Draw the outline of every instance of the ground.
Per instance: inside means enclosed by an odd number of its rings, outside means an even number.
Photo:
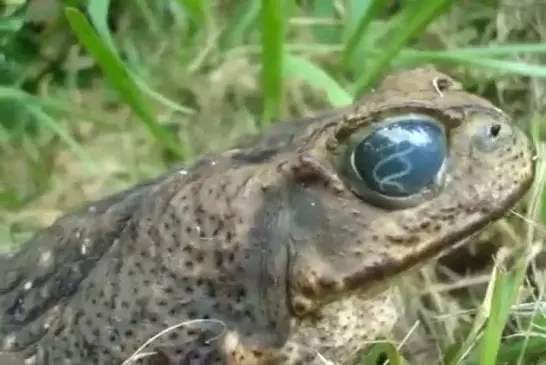
[[[346,103],[392,69],[432,63],[463,81],[469,89],[486,96],[516,117],[517,122],[541,137],[546,118],[545,44],[546,36],[546,3],[535,1],[490,0],[479,2],[430,0],[425,8],[416,1],[329,1],[224,1],[207,8],[205,2],[185,0],[123,2],[119,1],[80,1],[100,37],[93,38],[81,13],[61,8],[57,0],[30,0],[27,4],[32,23],[20,23],[22,0],[5,7],[0,29],[0,127],[0,239],[6,250],[23,242],[36,230],[52,222],[60,213],[157,174],[176,163],[189,163],[200,154],[229,147],[236,138],[255,132],[274,120],[313,114]],[[416,277],[410,290],[420,293],[414,306],[428,326],[453,365],[473,344],[477,350],[460,363],[493,364],[505,317],[490,319],[478,309],[496,309],[507,314],[510,294],[517,293],[518,274],[525,270],[517,266],[504,277],[502,271],[492,298],[505,298],[502,303],[482,301],[489,278],[497,276],[487,267],[462,278],[437,267],[427,267]],[[529,244],[541,240],[543,219],[541,178],[545,170],[540,166],[536,187],[518,210],[524,219],[511,215],[483,239],[528,252]],[[544,347],[543,333],[526,341],[507,339],[498,357],[514,364],[521,351],[524,365]],[[529,306],[519,305],[512,311],[506,335],[522,334],[528,324]],[[521,286],[519,302],[530,296],[528,286]],[[452,357],[446,347],[455,344],[461,347]],[[118,64],[111,52],[112,48],[124,62]],[[485,331],[471,325],[489,323]]]

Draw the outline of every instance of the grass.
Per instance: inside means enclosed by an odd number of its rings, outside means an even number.
[[[486,96],[517,117],[518,122],[530,130],[543,155],[544,113],[546,34],[542,8],[539,2],[519,5],[497,0],[480,2],[436,0],[388,2],[376,0],[314,1],[279,0],[206,2],[199,0],[131,1],[63,1],[7,1],[0,24],[0,241],[16,245],[24,241],[33,231],[52,222],[61,212],[160,173],[173,163],[190,162],[202,153],[224,149],[237,137],[257,131],[280,119],[310,114],[324,109],[346,105],[393,69],[432,63],[461,79],[469,89]],[[442,278],[430,267],[414,278],[419,319],[432,335],[445,364],[517,364],[546,363],[545,318],[542,311],[542,290],[531,292],[527,272],[532,271],[537,241],[541,240],[546,212],[544,201],[544,164],[538,163],[536,185],[519,211],[523,219],[505,219],[492,229],[506,244],[493,271],[482,272],[479,286],[471,277]],[[369,353],[365,363],[376,363],[376,354],[389,357],[392,365],[405,362],[392,344],[382,343]],[[437,282],[447,289],[439,292]],[[535,277],[545,276],[536,269]]]

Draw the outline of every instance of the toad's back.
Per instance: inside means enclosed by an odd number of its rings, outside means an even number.
[[[418,69],[388,77],[380,87],[353,106],[315,118],[280,124],[239,148],[202,160],[189,170],[177,170],[65,216],[40,233],[11,258],[3,258],[0,282],[0,337],[3,348],[37,364],[120,364],[148,339],[168,327],[188,322],[158,338],[144,352],[156,351],[155,363],[178,364],[290,364],[318,361],[317,353],[343,363],[350,363],[363,340],[372,339],[391,328],[397,315],[388,280],[448,249],[506,212],[526,192],[533,177],[533,151],[529,141],[498,109],[482,99],[463,91],[455,81],[431,69]],[[423,157],[431,161],[427,168],[415,168]]]

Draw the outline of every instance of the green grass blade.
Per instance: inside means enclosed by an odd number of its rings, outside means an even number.
[[[261,78],[262,76],[262,87],[264,102],[264,107],[262,121],[266,123],[277,118],[279,113],[282,93],[282,75],[283,53],[283,47],[285,32],[285,19],[287,7],[286,0],[261,0],[261,31],[262,35],[261,40],[262,53],[261,57],[262,63]]]
[[[526,266],[524,261],[524,265],[513,271],[505,272],[499,272],[494,288],[491,309],[480,345],[480,354],[478,363],[481,365],[495,365],[499,349],[504,328],[508,319],[512,305],[516,302],[520,287],[523,282]]]
[[[0,16],[2,17],[6,17],[10,16],[19,11],[23,9],[27,2],[26,0],[7,0],[9,1],[4,1],[1,8],[0,9]]]
[[[458,343],[456,351],[447,354],[444,358],[444,365],[455,365],[460,364],[466,354],[470,352],[470,356],[464,363],[470,365],[491,365],[496,364],[504,329],[512,309],[518,297],[519,289],[523,283],[528,265],[538,252],[536,247],[525,245],[519,252],[514,254],[517,259],[510,269],[505,266],[496,265],[493,270],[487,292],[475,318],[473,325],[466,338],[462,343]]]
[[[158,15],[157,17],[151,8],[152,4],[146,0],[135,0],[134,3],[140,14],[144,20],[151,33],[158,37],[168,37],[167,33],[162,25]]]
[[[27,93],[21,90],[10,87],[0,87],[0,100],[9,100],[13,101],[18,100],[27,103],[33,103],[42,107],[45,111],[49,111],[53,113],[60,113],[88,121],[96,125],[109,130],[116,128],[117,122],[111,119],[103,113],[97,112],[93,110],[85,110],[76,106],[71,103],[55,98],[42,96],[38,97]]]
[[[24,201],[14,189],[4,188],[0,188],[0,206],[10,209],[17,209],[22,203]],[[0,241],[0,245],[4,244],[4,242]]]
[[[93,0],[87,2],[87,9],[90,16],[91,21],[97,32],[103,40],[108,46],[112,52],[117,53],[114,41],[111,34],[108,24],[108,13],[110,5],[110,0]]]
[[[397,26],[392,26],[390,31],[383,37],[387,43],[381,51],[373,60],[368,63],[364,69],[360,70],[361,75],[356,81],[353,95],[359,95],[371,87],[374,83],[389,66],[392,60],[403,47],[407,44],[409,40],[423,32],[430,22],[447,10],[452,4],[452,0],[430,0],[425,2],[417,1],[408,3],[396,20],[398,22]]]
[[[524,54],[528,55],[533,54],[541,54],[546,53],[546,43],[536,43],[532,44],[526,43],[514,44],[492,45],[484,47],[474,47],[449,49],[438,51],[420,50],[406,49],[401,51],[401,55],[410,58],[425,59],[429,58],[434,59],[441,57],[469,57],[473,58],[482,57],[493,58],[501,56],[511,56]]]
[[[546,158],[545,160],[546,152],[546,144],[541,142],[546,124],[546,118],[536,113],[533,117],[530,124],[530,134],[534,143],[537,155],[535,182],[534,182],[537,188],[532,190],[530,196],[529,211],[534,212],[534,216],[538,217],[539,222],[546,222]]]
[[[3,18],[0,18],[0,32],[10,33],[13,34],[17,32],[23,27],[25,23],[25,19],[21,16],[17,17]]]
[[[139,87],[142,92],[146,94],[151,98],[162,104],[167,107],[179,113],[186,115],[192,115],[196,113],[196,110],[186,106],[179,103],[156,91],[151,87],[143,80],[138,76],[130,72],[135,82]]]
[[[512,74],[520,76],[524,76],[540,78],[546,78],[546,66],[530,64],[517,61],[507,61],[483,58],[459,57],[452,58],[460,64],[464,64],[470,66],[477,66],[501,73],[506,74]]]
[[[494,266],[486,293],[481,305],[477,308],[477,312],[473,321],[472,326],[463,340],[455,343],[444,352],[442,363],[446,365],[457,365],[461,364],[464,358],[479,340],[480,336],[489,316],[494,289],[498,274],[499,267]]]
[[[333,107],[340,107],[348,105],[352,102],[352,98],[350,94],[343,89],[340,85],[323,70],[308,60],[301,57],[285,53],[285,62],[283,66],[283,78],[297,77],[300,78],[313,87],[319,89],[323,90],[326,92],[328,100]]]
[[[350,66],[350,62],[363,38],[365,37],[371,23],[376,17],[380,10],[385,7],[385,1],[381,0],[369,0],[367,6],[360,18],[354,30],[349,33],[348,38],[343,47],[341,59],[341,70],[347,70]]]
[[[546,333],[542,332],[542,333],[539,332],[526,338],[525,344],[523,340],[513,341],[503,343],[498,355],[499,361],[496,363],[507,364],[534,364],[537,357],[544,358],[546,355]],[[471,363],[468,365],[482,365],[477,362]]]
[[[261,5],[259,1],[241,1],[234,11],[232,21],[228,27],[223,33],[220,38],[221,47],[225,49],[229,49],[244,42],[245,36],[250,30],[256,22],[260,14]]]
[[[180,6],[184,9],[189,13],[190,17],[196,25],[200,26],[206,22],[207,18],[207,9],[208,7],[203,0],[177,0]]]
[[[546,78],[546,66],[530,64],[517,61],[506,61],[482,58],[481,59],[475,58],[464,58],[456,57],[455,59],[459,64],[463,64],[469,66],[477,66],[502,74],[510,74],[518,76],[525,76],[539,78]]]
[[[493,59],[483,55],[472,56],[460,55],[454,52],[407,52],[405,51],[400,53],[399,61],[402,63],[412,64],[419,63],[428,63],[432,62],[440,64],[453,64],[469,66],[477,66],[493,72],[523,76],[542,78],[546,77],[546,66],[526,63],[518,61]]]
[[[530,123],[530,135],[535,147],[536,154],[535,171],[535,176],[532,188],[527,195],[527,217],[530,222],[538,222],[542,224],[546,221],[546,148],[546,143],[542,142],[541,137],[542,129],[545,125],[545,120],[543,116],[534,115]],[[526,242],[532,242],[537,232],[542,233],[542,226],[533,224],[528,224]]]
[[[59,125],[57,121],[52,118],[39,107],[33,104],[26,104],[26,108],[42,123],[53,131],[72,151],[86,167],[91,171],[98,171],[98,167],[88,156],[85,151],[80,145],[80,144],[73,139],[68,132]]]
[[[65,11],[70,24],[75,34],[98,63],[107,79],[111,84],[119,93],[122,99],[129,105],[145,124],[149,131],[154,136],[156,140],[178,157],[183,158],[188,155],[188,151],[176,141],[173,135],[166,129],[161,126],[155,117],[132,77],[130,73],[119,59],[101,40],[94,31],[90,24],[86,20],[82,13],[75,8],[66,8]]]
[[[394,344],[390,342],[379,342],[371,345],[369,349],[358,364],[361,365],[377,365],[381,364],[398,365],[404,365],[407,363],[405,361]]]
[[[323,44],[338,44],[341,39],[341,27],[336,24],[315,24],[310,26],[316,40]],[[336,7],[333,1],[314,1],[312,4],[312,11],[311,15],[312,19],[323,20],[329,20],[336,21]]]

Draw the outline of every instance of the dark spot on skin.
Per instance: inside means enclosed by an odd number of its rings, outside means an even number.
[[[304,283],[300,288],[302,294],[306,296],[311,297],[317,294],[315,288],[307,283]]]
[[[430,221],[422,221],[420,224],[420,228],[421,230],[425,230],[430,227],[431,223]]]
[[[293,309],[296,314],[301,315],[302,315],[308,311],[308,306],[303,302],[296,300],[293,305]]]
[[[231,264],[232,263],[235,261],[235,254],[232,252],[230,252],[228,256],[228,260]]]
[[[324,277],[320,277],[318,280],[318,284],[321,289],[325,290],[329,290],[334,289],[335,285],[336,287],[336,282],[330,279]]]
[[[256,150],[247,150],[239,151],[232,155],[232,159],[237,165],[246,164],[259,164],[267,162],[271,160],[278,152],[278,148],[268,148]]]
[[[386,235],[385,238],[389,241],[395,244],[402,244],[406,242],[407,237],[405,236],[400,236]]]
[[[194,258],[196,262],[200,263],[204,262],[205,258],[205,253],[201,251],[200,251],[196,253]]]

